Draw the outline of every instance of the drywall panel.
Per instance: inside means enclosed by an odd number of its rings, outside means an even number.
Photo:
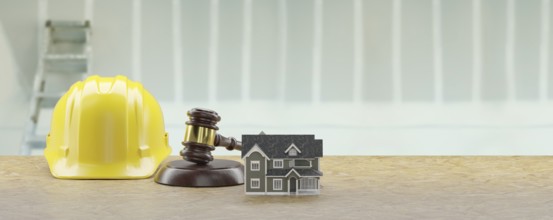
[[[300,101],[307,101],[311,100],[311,92],[313,45],[313,1],[309,0],[287,0],[287,6],[288,17],[287,22],[288,30],[287,57],[286,61],[287,65],[285,100],[295,102]]]
[[[434,97],[434,75],[433,71],[432,32],[432,0],[410,0],[408,1],[402,1],[401,12],[401,59],[402,71],[401,75],[402,93],[402,101],[432,101]]]
[[[323,0],[322,23],[322,35],[321,74],[321,101],[352,101],[353,99],[353,14],[353,1],[331,0]]]
[[[226,101],[236,101],[241,99],[241,92],[242,82],[241,78],[242,74],[242,57],[243,31],[243,1],[239,0],[225,0],[223,1],[219,1],[219,26],[218,49],[217,96],[217,100]]]
[[[537,100],[539,93],[539,84],[540,50],[541,4],[541,0],[525,0],[523,1],[515,1],[515,25],[514,48],[514,65],[516,89],[516,98],[519,100]]]
[[[142,0],[141,15],[141,43],[141,60],[140,64],[141,70],[141,77],[144,85],[159,101],[173,101],[174,95],[173,49],[172,10],[172,1]]]
[[[256,0],[252,2],[252,13],[251,60],[251,80],[250,85],[243,85],[250,87],[250,97],[254,100],[276,100],[278,96],[279,76],[279,34],[278,1],[268,0]]]
[[[184,101],[203,101],[207,100],[208,94],[208,57],[210,29],[209,25],[210,7],[210,1],[192,0],[183,0],[181,3],[181,12],[182,56],[182,73],[183,79],[182,83]]]
[[[472,8],[472,1],[458,0],[450,0],[448,1],[441,1],[442,5],[441,11],[442,31],[442,45],[443,63],[442,67],[443,75],[443,97],[445,102],[468,101],[472,100],[473,72],[473,56],[472,21],[473,17]]]
[[[104,76],[126,75],[131,77],[132,73],[131,63],[132,55],[131,45],[132,35],[132,0],[121,0],[117,1],[103,0],[96,0],[94,3],[94,10],[92,24],[93,33],[92,36],[92,52],[93,56],[92,65],[92,73]]]
[[[369,102],[380,101],[392,101],[392,18],[391,14],[392,8],[392,1],[386,0],[370,0],[368,1],[363,1],[363,31],[363,77],[362,75],[363,85],[362,87],[364,100]]]
[[[505,63],[506,57],[506,1],[502,0],[489,0],[487,1],[482,1],[482,10],[481,12],[482,20],[482,83],[481,93],[483,101],[501,101],[506,100],[507,96],[506,75],[506,67]]]

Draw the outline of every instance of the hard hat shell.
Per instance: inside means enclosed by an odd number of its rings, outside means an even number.
[[[140,83],[132,81],[123,76],[110,77],[90,76],[86,80],[75,83],[57,103],[54,109],[51,124],[44,153],[49,165],[52,175],[57,178],[72,179],[133,179],[150,177],[156,170],[158,166],[171,152],[164,126],[162,111],[157,101]]]

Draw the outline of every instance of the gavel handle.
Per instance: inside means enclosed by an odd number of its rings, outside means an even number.
[[[240,151],[242,147],[242,143],[233,137],[225,137],[219,134],[217,134],[215,140],[215,146],[221,146],[226,147],[227,150],[238,150]]]

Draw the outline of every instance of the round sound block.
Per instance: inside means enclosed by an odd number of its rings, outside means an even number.
[[[238,162],[230,160],[216,159],[205,165],[199,165],[195,163],[184,160],[178,160],[167,162],[161,165],[160,169],[155,176],[155,182],[166,185],[190,187],[208,187],[229,186],[243,184],[244,182],[244,168],[242,164]]]

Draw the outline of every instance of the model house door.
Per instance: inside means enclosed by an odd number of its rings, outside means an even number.
[[[297,185],[296,187],[297,183],[297,179],[293,177],[289,179],[289,185],[291,194],[292,192],[295,193],[296,191]]]

